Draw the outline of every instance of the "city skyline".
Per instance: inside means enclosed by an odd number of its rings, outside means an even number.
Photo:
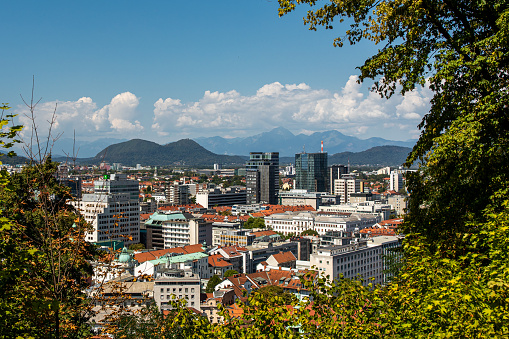
[[[47,4],[28,1],[6,4],[6,51],[2,56],[3,64],[8,65],[3,73],[1,102],[8,102],[23,124],[29,124],[20,94],[29,100],[34,75],[36,100],[42,97],[35,113],[42,130],[56,106],[57,116],[54,132],[71,138],[75,130],[77,140],[94,140],[100,138],[139,138],[163,143],[202,136],[242,137],[270,130],[275,126],[283,126],[296,134],[335,129],[345,134],[362,138],[381,137],[396,140],[415,139],[419,133],[416,127],[428,109],[431,92],[427,89],[419,89],[402,97],[398,94],[387,100],[368,90],[372,83],[357,84],[358,66],[378,48],[368,43],[338,48],[332,47],[332,40],[340,32],[321,30],[310,32],[302,24],[304,9],[283,18],[277,16],[277,2],[257,1],[242,3],[232,2],[156,3],[151,6],[133,2],[81,3],[52,2]]]

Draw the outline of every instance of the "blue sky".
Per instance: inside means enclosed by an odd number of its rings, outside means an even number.
[[[364,138],[376,136],[394,140],[405,140],[418,137],[417,124],[429,108],[430,90],[420,89],[403,97],[397,95],[387,101],[368,91],[369,84],[356,85],[357,67],[378,48],[368,42],[336,49],[332,45],[333,38],[341,33],[338,26],[336,30],[308,31],[301,21],[307,7],[280,19],[277,14],[278,5],[276,0],[222,1],[26,1],[20,0],[3,3],[0,102],[9,102],[24,124],[28,122],[19,94],[29,98],[34,75],[36,99],[43,97],[36,111],[36,117],[42,131],[57,103],[57,122],[53,131],[70,138],[75,129],[77,139],[90,140],[105,137],[132,139],[139,138],[165,143],[185,138],[220,135],[225,137],[248,136],[282,126],[297,134],[336,129],[346,134]]]

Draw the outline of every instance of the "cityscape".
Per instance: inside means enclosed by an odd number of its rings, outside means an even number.
[[[508,1],[380,0],[285,0],[162,2],[106,1],[41,2],[26,0],[3,3],[3,40],[0,122],[0,339],[274,338],[509,338],[509,43],[509,5]]]

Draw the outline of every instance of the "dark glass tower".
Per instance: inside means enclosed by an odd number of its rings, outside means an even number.
[[[327,160],[328,158],[327,153],[300,153],[295,155],[296,171],[296,182],[295,189],[305,189],[311,192],[327,192]]]
[[[246,178],[247,200],[247,204],[263,203],[274,204],[278,204],[279,184],[279,153],[277,152],[264,153],[260,152],[251,152],[249,161],[246,164]]]

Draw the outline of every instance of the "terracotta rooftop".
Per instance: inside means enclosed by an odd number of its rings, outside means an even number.
[[[208,260],[209,265],[215,267],[226,267],[230,266],[232,267],[234,266],[230,263],[224,260],[224,257],[220,254],[215,254],[213,255],[209,255]]]
[[[280,252],[276,254],[273,254],[272,257],[280,264],[281,264],[294,261],[296,260],[296,258],[292,252],[290,251],[286,252]]]

